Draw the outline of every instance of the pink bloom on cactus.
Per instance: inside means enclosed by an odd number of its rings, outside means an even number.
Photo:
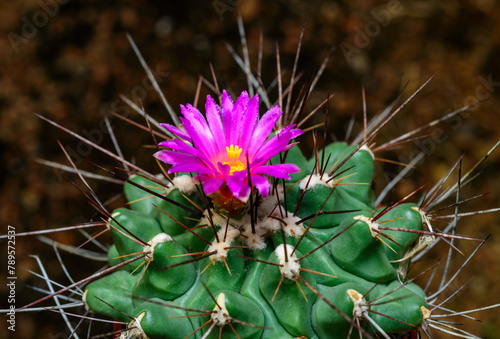
[[[154,156],[165,163],[173,165],[168,173],[183,172],[195,172],[199,174],[195,177],[202,183],[206,195],[216,192],[224,183],[238,199],[246,199],[250,193],[248,173],[252,185],[256,187],[262,196],[268,196],[270,183],[265,175],[283,179],[290,179],[289,174],[301,171],[296,164],[268,164],[269,160],[274,156],[295,146],[289,142],[303,133],[300,129],[294,129],[295,125],[291,125],[284,128],[272,137],[268,138],[272,130],[282,113],[279,106],[275,106],[270,109],[259,119],[259,95],[250,98],[246,91],[242,92],[238,99],[234,103],[226,91],[223,91],[221,108],[211,96],[207,96],[205,107],[206,111],[206,119],[199,110],[191,105],[181,105],[182,116],[180,118],[183,130],[168,124],[161,125],[180,138],[162,142],[158,145],[168,148],[157,152]]]

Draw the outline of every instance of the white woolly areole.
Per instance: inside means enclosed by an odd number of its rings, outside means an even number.
[[[143,247],[143,252],[145,255],[145,260],[152,261],[154,260],[153,252],[156,245],[162,243],[169,241],[173,241],[172,237],[169,235],[165,233],[159,233]]]
[[[434,232],[432,227],[431,224],[430,220],[428,216],[424,211],[417,207],[412,207],[410,208],[416,211],[421,215],[422,221],[426,225],[430,232]]]
[[[246,223],[242,228],[243,230],[240,238],[246,245],[255,250],[262,250],[267,246],[264,240],[264,234],[266,234],[267,230],[262,223],[255,224],[255,233],[252,233],[251,223]]]
[[[173,182],[175,188],[178,188],[181,193],[188,194],[193,192],[196,190],[196,186],[193,182],[192,177],[188,175],[180,175],[182,176],[177,176],[173,178],[172,182]]]
[[[333,186],[334,181],[333,180],[328,182],[327,181],[331,179],[331,177],[325,173],[321,178],[321,174],[313,174],[309,175],[302,179],[299,185],[300,190],[305,190],[307,185],[307,190],[313,189],[314,188],[319,185],[320,185],[332,188]]]
[[[374,221],[370,218],[365,216],[359,215],[361,216],[357,216],[353,217],[354,220],[358,220],[363,221],[367,224],[370,230],[372,237],[377,237],[380,233],[379,226],[381,225],[376,221]]]
[[[228,249],[225,249],[233,242],[235,238],[239,236],[240,231],[228,225],[227,232],[226,231],[226,227],[221,228],[217,233],[219,241],[215,240],[212,243],[208,248],[208,252],[218,251],[209,257],[215,262],[224,260],[223,258],[227,257]]]
[[[226,325],[230,320],[230,317],[225,304],[226,299],[224,293],[220,293],[217,298],[216,307],[215,305],[214,312],[210,315],[213,320],[214,324],[219,325],[217,326],[222,326]]]
[[[264,197],[260,199],[260,203],[258,211],[259,212],[259,216],[266,216],[270,215],[278,204],[278,198],[280,202],[284,202],[284,194],[283,185],[281,184],[276,187],[277,192],[270,193],[267,197]]]
[[[218,214],[214,213],[211,213],[211,219],[213,223],[215,226],[224,227],[227,223],[227,219],[226,219]],[[210,213],[209,210],[205,210],[201,219],[200,224],[201,225],[211,225],[209,213]],[[233,220],[230,221],[233,222]]]
[[[297,258],[295,254],[296,253],[292,254],[293,250],[293,246],[286,244],[286,248],[288,259],[288,261],[286,261],[285,253],[285,249],[283,244],[281,244],[275,249],[275,253],[279,260],[281,266],[280,271],[285,277],[291,280],[297,275],[299,275],[300,264],[297,262]]]
[[[305,229],[302,223],[298,224],[298,221],[302,220],[300,218],[289,213],[289,216],[284,218],[283,220],[286,224],[283,228],[283,229],[288,236],[292,237],[298,237],[302,235],[304,233]]]
[[[280,221],[276,219],[269,217],[260,221],[256,226],[256,228],[261,228],[261,229],[273,231],[274,230],[279,230],[280,228]]]
[[[251,223],[251,218],[249,214],[245,214],[241,219],[230,219],[230,224],[236,227],[244,227],[244,225]],[[227,222],[227,219],[222,219],[225,221],[224,226],[224,228]]]
[[[358,318],[362,317],[365,312],[368,312],[369,308],[367,303],[362,294],[353,289],[348,289],[346,292],[353,303],[354,307],[353,308],[353,316]]]
[[[138,317],[133,319],[129,324],[127,327],[130,328],[130,329],[121,333],[120,338],[121,339],[136,338],[149,339],[149,338],[144,331],[141,326],[140,323],[145,315],[146,312],[142,312]]]
[[[187,175],[183,175],[179,176],[175,176],[170,183],[169,181],[165,189],[166,194],[168,194],[175,189],[178,189],[181,193],[186,194],[192,193],[196,190],[196,186],[191,176]]]
[[[89,306],[88,305],[86,300],[88,291],[87,288],[82,296],[82,300],[84,304],[84,306],[87,312],[90,312],[91,311]]]
[[[111,218],[109,218],[107,224],[106,222],[106,227],[109,231],[110,229],[110,224],[113,219],[117,217],[122,213],[120,212],[115,212],[111,214]]]
[[[369,147],[366,144],[364,145],[359,149],[362,150],[367,151],[369,153],[373,160],[375,159],[375,157],[373,153]]]

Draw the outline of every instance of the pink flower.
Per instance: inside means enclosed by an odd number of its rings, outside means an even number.
[[[287,126],[271,138],[268,138],[281,114],[279,106],[274,106],[259,119],[259,95],[250,98],[245,90],[234,103],[228,93],[224,90],[222,96],[222,104],[220,108],[211,96],[207,96],[205,107],[206,111],[206,119],[199,110],[191,105],[181,106],[181,110],[184,117],[180,117],[184,131],[167,123],[161,125],[180,138],[162,142],[158,145],[168,148],[157,152],[153,156],[166,163],[172,165],[168,173],[183,172],[194,172],[199,173],[196,178],[202,182],[205,194],[211,194],[217,191],[223,184],[227,185],[235,197],[245,200],[250,193],[248,173],[250,173],[251,184],[255,186],[262,196],[268,196],[270,183],[266,176],[285,179],[290,179],[289,173],[300,172],[298,166],[294,164],[267,164],[272,157],[295,146],[289,142],[303,133],[300,129],[293,129],[295,125]]]

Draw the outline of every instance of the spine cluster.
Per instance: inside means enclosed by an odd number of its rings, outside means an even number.
[[[126,335],[147,338],[217,338],[221,332],[222,338],[340,338],[411,332],[423,326],[429,313],[424,291],[405,276],[412,257],[416,254],[428,228],[423,222],[423,213],[416,204],[400,202],[387,206],[376,206],[371,184],[373,178],[374,158],[369,149],[336,141],[328,146],[319,155],[323,163],[316,158],[307,160],[296,146],[286,153],[287,162],[292,162],[301,168],[301,172],[292,174],[292,181],[275,180],[268,197],[252,194],[252,205],[248,202],[244,215],[238,219],[216,209],[187,174],[179,174],[169,185],[160,185],[137,174],[123,187],[131,209],[121,208],[113,212],[109,225],[114,242],[108,251],[109,265],[115,265],[130,259],[133,255],[144,254],[141,258],[86,286],[84,301],[89,310],[130,324]],[[159,196],[152,196],[144,187],[154,190]],[[279,163],[279,155],[273,160]]]

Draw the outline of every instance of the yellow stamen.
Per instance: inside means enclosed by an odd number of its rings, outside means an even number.
[[[226,147],[226,150],[230,160],[234,160],[233,161],[238,159],[242,151],[242,149],[238,146],[230,145],[230,147]]]
[[[245,169],[245,165],[240,161],[238,159],[242,151],[242,149],[238,146],[230,145],[230,147],[226,147],[227,154],[229,158],[229,161],[222,163],[225,165],[230,165],[230,174],[233,174],[234,171],[241,171]]]

